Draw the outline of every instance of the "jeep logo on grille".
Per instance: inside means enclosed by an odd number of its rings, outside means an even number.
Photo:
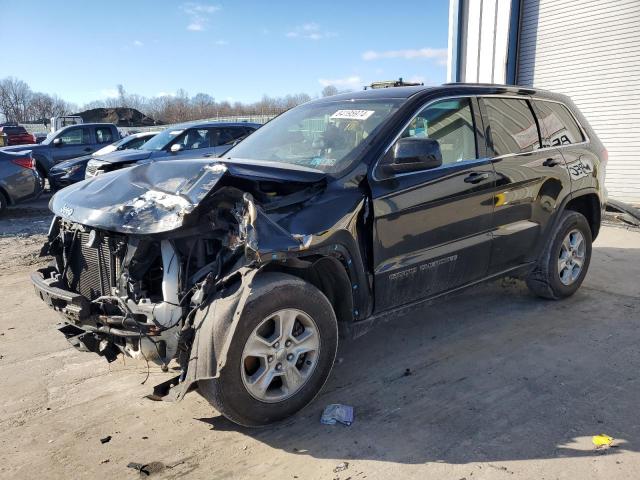
[[[66,204],[65,203],[61,209],[60,208],[60,213],[62,216],[69,217],[72,215],[74,210]]]

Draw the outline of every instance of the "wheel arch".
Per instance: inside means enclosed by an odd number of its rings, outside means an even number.
[[[5,200],[7,204],[7,206],[9,206],[13,204],[11,197],[6,190],[1,184],[0,186],[0,194]]]
[[[600,199],[597,193],[588,191],[577,195],[572,195],[572,197],[565,205],[564,210],[571,210],[582,214],[588,221],[592,235],[592,239],[595,240],[598,235],[600,228],[602,211]]]
[[[264,271],[288,273],[310,283],[320,290],[327,298],[332,306],[339,324],[354,322],[354,301],[352,292],[357,288],[352,283],[346,268],[337,257],[328,255],[315,255],[308,257],[299,258],[283,262],[273,262],[265,267]]]

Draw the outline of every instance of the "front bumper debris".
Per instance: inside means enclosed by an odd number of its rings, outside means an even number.
[[[55,310],[61,313],[66,317],[77,322],[82,322],[88,320],[91,314],[91,308],[89,300],[80,294],[68,291],[62,287],[62,282],[57,278],[52,276],[57,270],[53,267],[47,267],[36,271],[31,274],[31,280],[37,295],[47,304]]]

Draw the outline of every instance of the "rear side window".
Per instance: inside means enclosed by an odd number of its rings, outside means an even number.
[[[492,143],[495,156],[525,153],[530,152],[540,147],[538,128],[533,114],[526,100],[507,98],[483,98],[484,105],[488,116]]]
[[[217,128],[216,130],[218,134],[216,146],[228,145],[232,145],[233,143],[246,137],[247,135],[244,128],[240,127],[227,127],[223,128]]]
[[[0,130],[3,132],[9,135],[21,135],[26,134],[28,133],[25,128],[20,126],[14,127],[15,126],[12,126],[8,127],[4,127]]]
[[[133,139],[129,142],[126,144],[126,148],[129,149],[137,149],[141,147],[148,139],[148,137],[139,137]]]
[[[97,143],[102,144],[106,143],[110,143],[114,142],[112,130],[107,127],[97,127],[95,133],[96,131],[96,139]]]
[[[476,148],[473,117],[469,98],[449,100],[439,101],[428,106],[412,119],[409,125],[402,134],[400,138],[413,137],[421,137],[434,139],[439,143],[442,155],[443,164],[450,164],[476,158]]]
[[[574,118],[565,106],[559,103],[537,100],[533,102],[538,118],[543,139],[543,146],[547,147],[554,146],[568,145],[583,142],[585,139],[581,130]]]

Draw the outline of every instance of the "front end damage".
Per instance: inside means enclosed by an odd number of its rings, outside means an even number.
[[[196,161],[144,165],[98,177],[62,190],[52,200],[51,207],[56,215],[41,254],[55,258],[53,264],[32,274],[32,282],[39,297],[63,316],[64,322],[59,329],[77,349],[97,353],[111,362],[120,354],[157,363],[166,369],[171,359],[176,359],[180,369],[179,379],[168,384],[182,383],[175,396],[180,399],[197,380],[215,377],[224,365],[227,349],[256,272],[273,264],[290,262],[316,247],[323,247],[329,231],[325,229],[316,237],[309,229],[293,234],[281,225],[296,225],[289,219],[326,188],[324,175],[313,172],[295,172],[283,182],[271,171]],[[364,202],[359,193],[346,214],[341,217],[341,228],[354,231]]]

